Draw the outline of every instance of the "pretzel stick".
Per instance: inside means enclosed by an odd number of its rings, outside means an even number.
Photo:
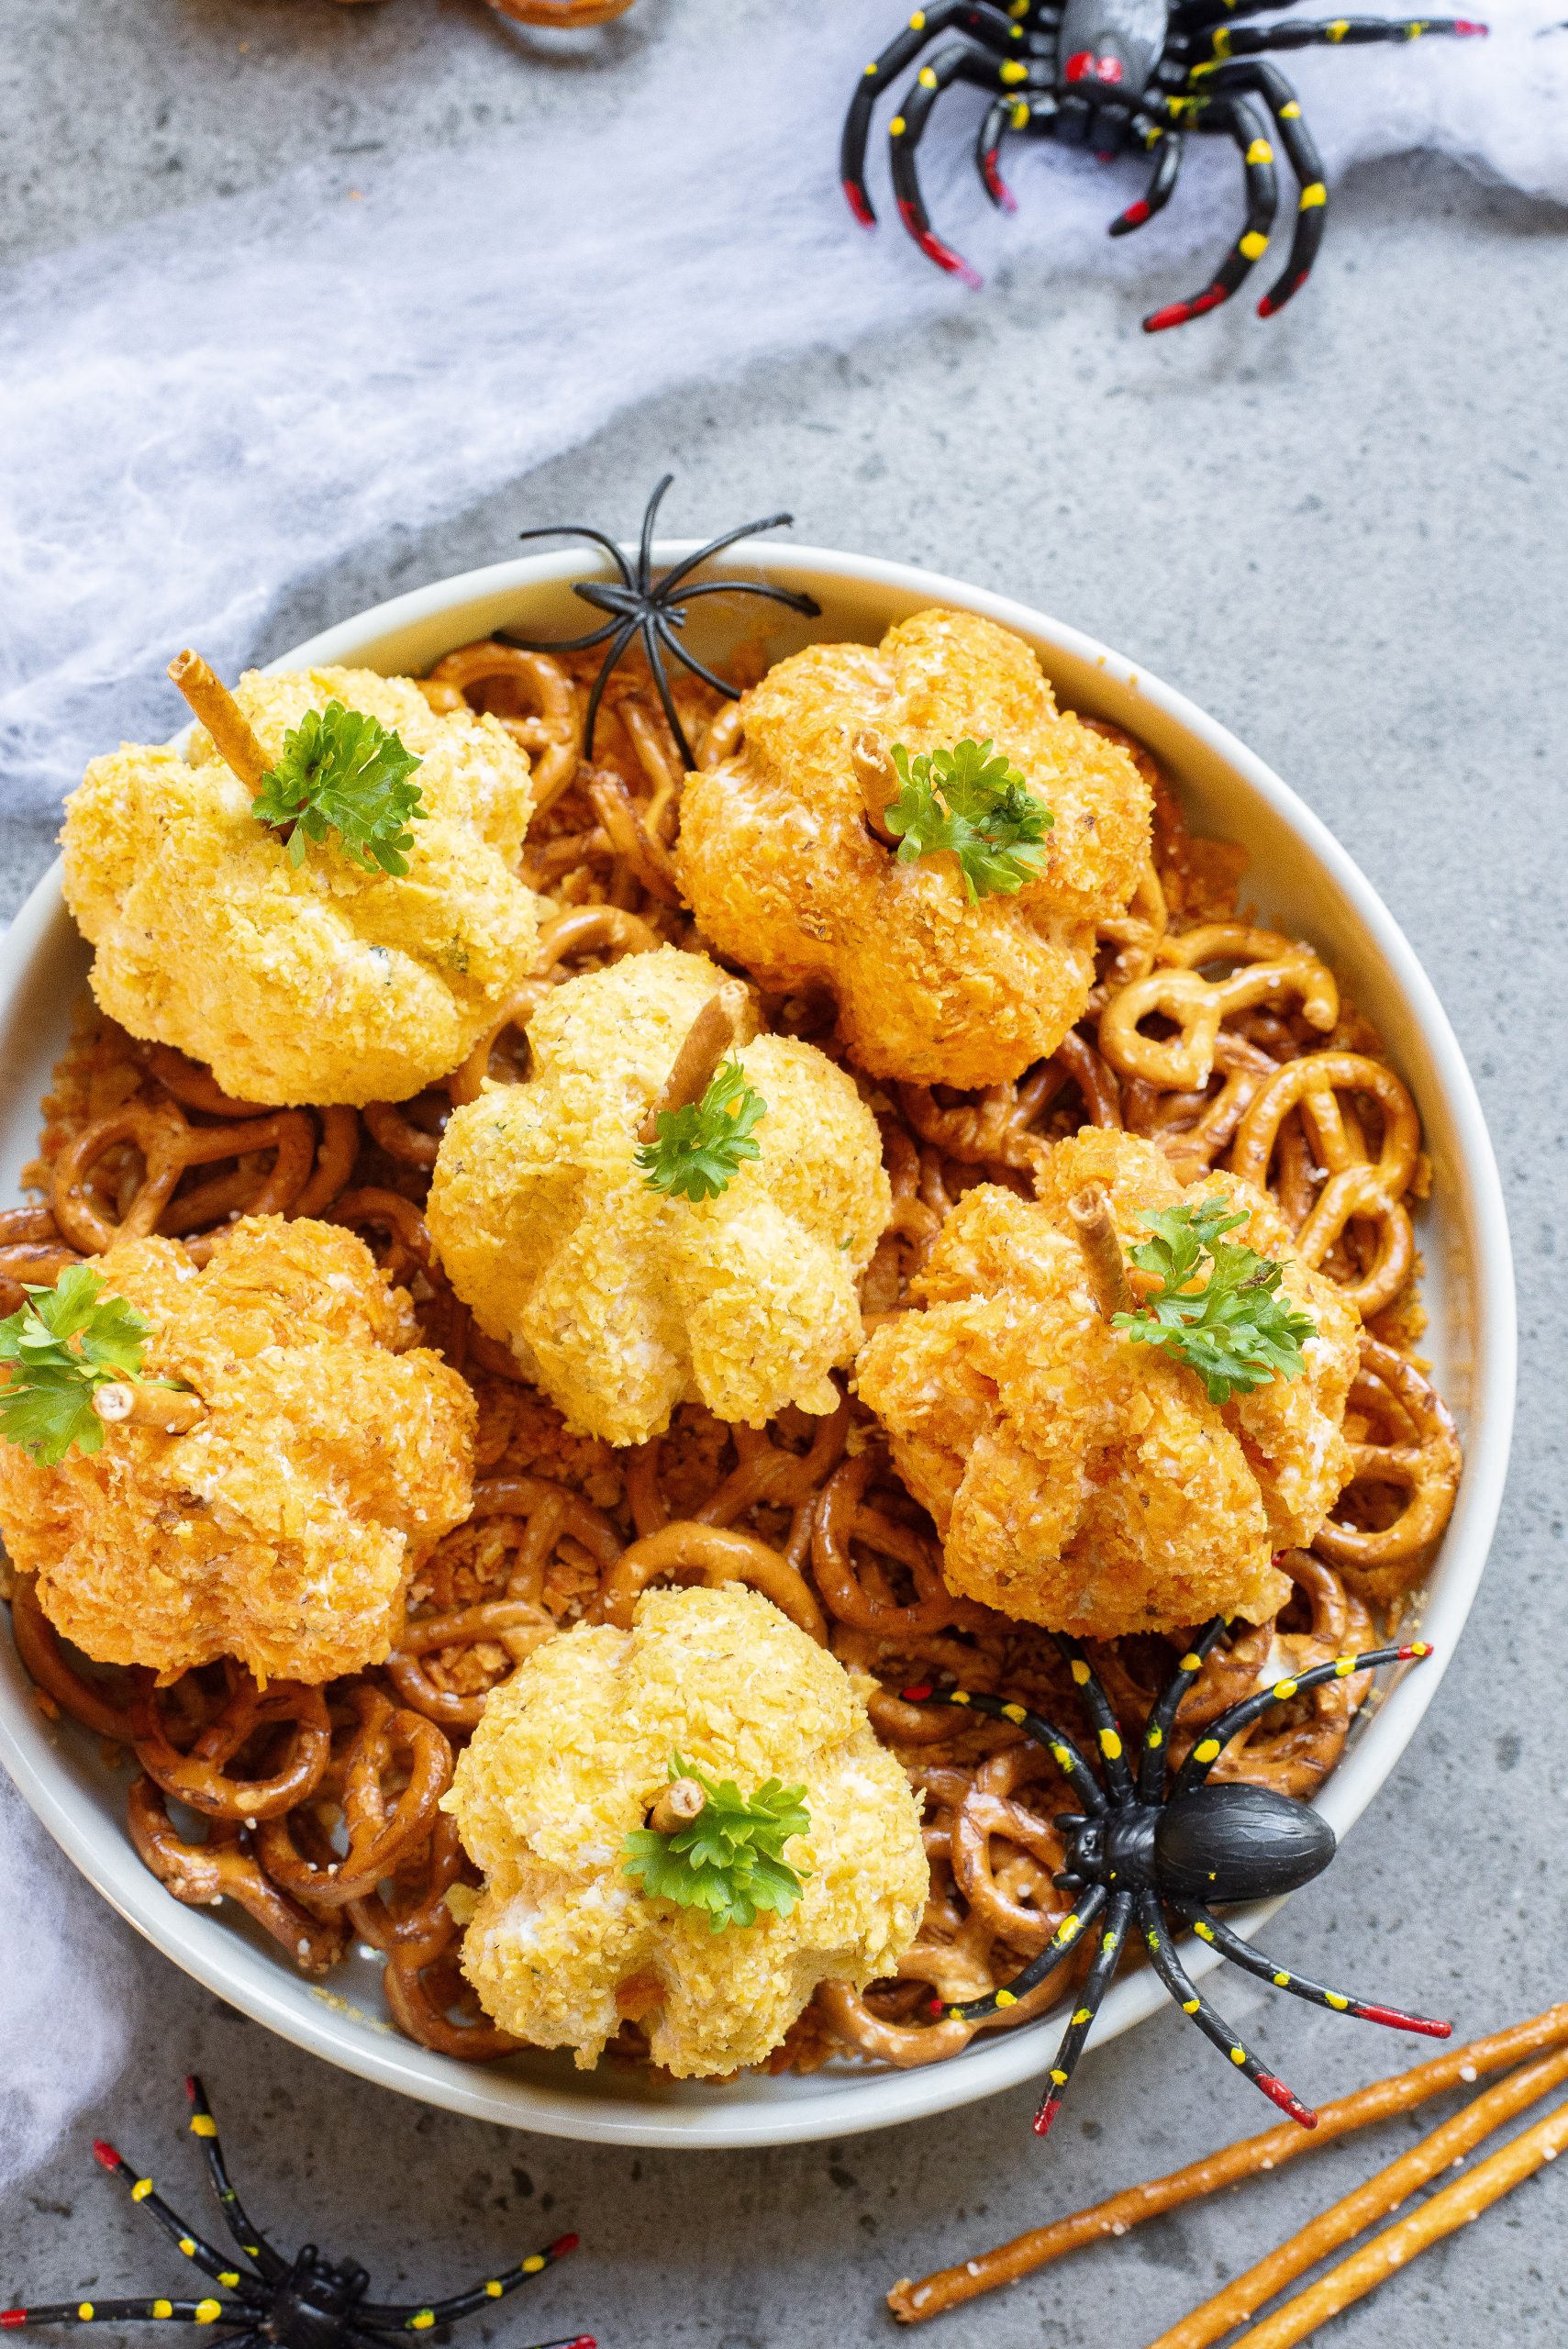
[[[673,1833],[691,1824],[706,1806],[706,1795],[700,1783],[689,1777],[681,1777],[671,1782],[661,1793],[648,1813],[648,1824],[655,1831],[666,1834]]]
[[[219,753],[242,785],[255,796],[272,764],[231,694],[201,656],[188,649],[181,651],[166,670],[199,721],[206,726]]]
[[[1018,2237],[961,2265],[913,2282],[903,2278],[886,2297],[891,2310],[903,2322],[917,2323],[1039,2269],[1063,2255],[1262,2171],[1270,2170],[1365,2125],[1391,2118],[1480,2075],[1506,2069],[1525,2058],[1568,2043],[1568,2004],[1560,2004],[1524,2023],[1446,2052],[1427,2063],[1318,2107],[1318,2127],[1311,2133],[1286,2123]]]
[[[1152,2343],[1150,2349],[1207,2349],[1251,2316],[1299,2276],[1373,2224],[1389,2216],[1411,2193],[1468,2154],[1496,2129],[1568,2078],[1568,2052],[1561,2052],[1517,2071],[1476,2099],[1404,2154],[1299,2230],[1296,2235]]]
[[[1564,2104],[1467,2175],[1453,2181],[1401,2221],[1383,2232],[1260,2325],[1240,2336],[1233,2349],[1292,2349],[1338,2313],[1372,2291],[1396,2270],[1471,2221],[1568,2146],[1568,2104]]]
[[[669,1074],[638,1130],[638,1140],[646,1145],[658,1140],[658,1118],[700,1101],[720,1063],[747,1030],[750,1012],[749,992],[740,982],[730,980],[721,985],[701,1008],[687,1032]]]
[[[889,846],[897,846],[897,840],[885,822],[885,808],[898,794],[901,787],[897,773],[879,734],[868,728],[858,732],[851,744],[851,758],[861,790],[866,821],[876,837]]]
[[[1086,1265],[1101,1312],[1107,1322],[1115,1313],[1130,1312],[1133,1303],[1121,1247],[1104,1186],[1091,1182],[1067,1202],[1067,1211]]]
[[[206,1416],[207,1405],[196,1395],[157,1386],[114,1382],[95,1389],[91,1399],[92,1409],[106,1425],[157,1429],[168,1433],[185,1433]]]

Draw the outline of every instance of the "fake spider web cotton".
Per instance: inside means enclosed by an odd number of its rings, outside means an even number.
[[[884,225],[874,241],[851,224],[837,183],[837,131],[857,72],[898,30],[900,0],[771,8],[697,3],[660,19],[651,48],[580,107],[559,103],[503,142],[397,160],[361,173],[356,203],[328,168],[292,175],[260,194],[202,206],[12,272],[0,338],[0,500],[10,518],[0,549],[0,586],[11,618],[0,653],[0,725],[13,808],[42,825],[90,755],[127,735],[160,738],[183,716],[161,674],[172,650],[193,639],[228,674],[263,641],[281,596],[341,558],[451,513],[595,433],[619,410],[693,378],[731,378],[765,355],[853,342],[959,309],[977,298],[931,269],[903,237],[887,195],[884,106],[873,142],[873,184]],[[1499,0],[1493,39],[1291,55],[1286,60],[1334,178],[1351,162],[1432,144],[1525,189],[1568,198],[1568,35],[1540,34],[1562,0]],[[1132,168],[1018,141],[1006,153],[1023,204],[1009,222],[988,212],[969,161],[977,94],[956,90],[925,148],[923,172],[937,223],[987,270],[1040,254],[1061,273],[1144,274],[1149,247],[1106,245],[1106,221],[1138,189]],[[1232,155],[1197,140],[1179,197],[1153,231],[1172,296],[1194,289],[1235,231],[1240,200]]]

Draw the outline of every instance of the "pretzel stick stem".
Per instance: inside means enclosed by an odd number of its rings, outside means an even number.
[[[691,1824],[706,1806],[706,1795],[701,1784],[688,1776],[673,1780],[662,1792],[648,1811],[648,1824],[655,1831],[665,1834],[673,1833]]]
[[[1318,2127],[1310,2133],[1286,2123],[1018,2237],[957,2266],[936,2272],[917,2282],[903,2278],[886,2297],[894,2315],[908,2324],[924,2321],[1031,2273],[1074,2251],[1265,2170],[1270,2170],[1362,2127],[1395,2117],[1432,2097],[1568,2043],[1568,2004],[1560,2004],[1529,2021],[1477,2041],[1451,2048],[1425,2064],[1318,2107]]]
[[[860,786],[866,820],[874,836],[889,846],[897,846],[897,840],[885,822],[885,808],[901,788],[895,767],[879,733],[867,728],[855,735],[851,751],[851,763]]]
[[[187,1432],[206,1416],[207,1406],[198,1396],[152,1384],[145,1385],[116,1382],[98,1386],[91,1397],[93,1412],[107,1426],[127,1426],[153,1429],[171,1433]]]
[[[1068,1201],[1068,1214],[1085,1263],[1101,1313],[1107,1322],[1114,1314],[1132,1310],[1133,1302],[1121,1245],[1111,1211],[1108,1196],[1103,1185],[1091,1182]]]
[[[239,782],[255,796],[271,763],[230,692],[206,662],[193,651],[186,648],[169,664],[167,673],[199,721],[206,726],[221,757]]]
[[[1414,2257],[1463,2226],[1568,2147],[1568,2104],[1563,2105],[1468,2174],[1453,2181],[1401,2221],[1383,2232],[1261,2324],[1238,2338],[1233,2349],[1292,2349],[1337,2314],[1368,2294]]]
[[[665,1083],[638,1129],[638,1140],[646,1145],[658,1140],[658,1118],[700,1101],[720,1063],[749,1028],[750,999],[745,986],[738,981],[726,981],[702,1006],[687,1032]]]
[[[1299,2230],[1296,2235],[1152,2343],[1150,2349],[1210,2349],[1316,2263],[1389,2215],[1418,2188],[1462,2158],[1494,2131],[1568,2079],[1568,2051],[1561,2051],[1517,2071],[1478,2097],[1404,2154]]]

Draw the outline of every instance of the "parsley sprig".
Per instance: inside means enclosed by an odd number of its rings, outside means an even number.
[[[94,1392],[105,1384],[139,1380],[150,1323],[123,1297],[104,1295],[102,1278],[87,1265],[70,1266],[52,1287],[26,1284],[29,1302],[0,1322],[0,1364],[11,1367],[11,1379],[0,1391],[0,1434],[48,1465],[59,1465],[73,1444],[83,1456],[97,1453],[106,1431],[91,1406]]]
[[[969,903],[995,894],[1013,894],[1033,878],[1048,854],[1043,839],[1055,818],[989,740],[980,744],[967,739],[953,746],[911,756],[903,745],[894,745],[891,753],[902,788],[883,812],[887,829],[900,840],[896,856],[905,863],[944,850],[955,853]]]
[[[640,1881],[646,1894],[706,1911],[709,1932],[753,1924],[760,1909],[786,1915],[801,1897],[805,1879],[781,1857],[784,1845],[793,1836],[808,1832],[811,1824],[803,1785],[786,1787],[772,1776],[745,1799],[733,1779],[714,1783],[674,1753],[669,1763],[669,1779],[693,1778],[706,1793],[705,1806],[690,1824],[670,1834],[645,1828],[628,1834],[622,1846],[624,1873]]]
[[[1249,1393],[1276,1377],[1294,1378],[1304,1371],[1303,1343],[1316,1332],[1316,1322],[1280,1292],[1281,1264],[1222,1236],[1248,1220],[1223,1196],[1141,1216],[1152,1240],[1129,1251],[1134,1266],[1160,1277],[1162,1285],[1136,1312],[1115,1314],[1112,1324],[1136,1341],[1160,1347],[1200,1375],[1211,1403],[1225,1404],[1234,1393]],[[1202,1288],[1192,1284],[1207,1272]]]
[[[731,1054],[719,1064],[698,1103],[658,1114],[656,1141],[638,1147],[635,1158],[647,1187],[699,1202],[723,1192],[744,1161],[756,1159],[761,1152],[752,1130],[767,1111],[767,1101],[750,1085],[740,1060]]]
[[[402,876],[408,871],[406,852],[415,843],[406,821],[426,816],[418,785],[409,780],[422,761],[407,751],[396,732],[384,729],[373,717],[332,701],[322,713],[310,709],[286,736],[279,762],[264,774],[250,811],[261,822],[284,832],[291,865],[301,865],[308,841],[322,844],[335,831],[340,850],[363,869]]]

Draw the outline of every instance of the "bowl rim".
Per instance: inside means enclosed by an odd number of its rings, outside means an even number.
[[[746,2079],[697,2103],[657,2104],[619,2093],[579,2095],[434,2054],[300,1977],[202,1911],[177,1905],[73,1784],[14,1673],[0,1674],[0,1762],[60,1847],[127,1922],[208,1989],[297,2045],[370,2081],[471,2117],[588,2142],[692,2150],[778,2144],[843,2136],[931,2115],[999,2092],[1043,2072],[1054,2048],[1054,2028],[1037,2025],[975,2043],[961,2059],[914,2069],[830,2075],[830,2088]],[[1514,1282],[1501,1180],[1473,1079],[1434,987],[1392,914],[1339,841],[1273,771],[1220,723],[1143,667],[1082,632],[1016,600],[915,565],[799,544],[745,540],[727,551],[727,563],[786,585],[825,580],[978,613],[1105,675],[1198,742],[1274,814],[1342,894],[1414,1020],[1451,1119],[1469,1204],[1469,1241],[1474,1264],[1473,1428],[1460,1497],[1420,1628],[1436,1651],[1425,1669],[1398,1677],[1314,1801],[1341,1836],[1388,1777],[1435,1695],[1477,1589],[1497,1520],[1511,1442],[1517,1352]],[[272,671],[353,662],[387,639],[471,604],[596,575],[603,562],[575,550],[523,556],[429,583],[332,625],[265,665]],[[56,858],[0,942],[0,1041],[34,963],[69,921]],[[1164,1994],[1144,1971],[1115,1985],[1090,2041],[1099,2044],[1165,2005]],[[660,540],[652,551],[660,568],[696,551],[698,540]],[[1281,1904],[1257,1904],[1232,1921],[1250,1936]],[[1189,1968],[1197,1976],[1218,1962],[1216,1952],[1194,1951]]]

